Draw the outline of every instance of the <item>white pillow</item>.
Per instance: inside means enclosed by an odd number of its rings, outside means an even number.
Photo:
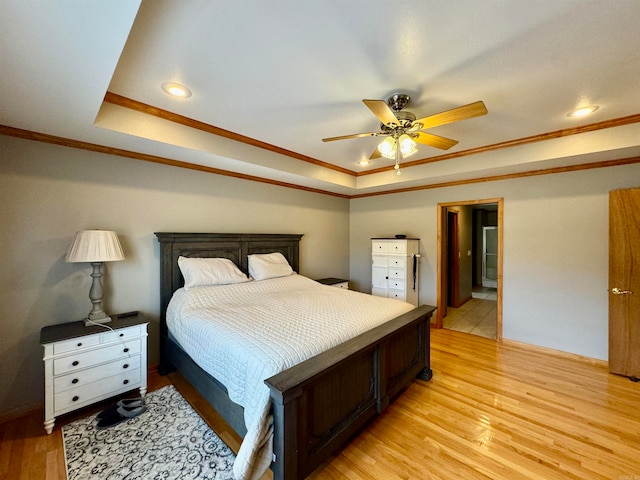
[[[274,252],[276,253],[264,254],[258,254],[248,255],[248,263],[249,275],[256,281],[272,278],[287,276],[293,274],[293,271],[286,259],[280,252]]]
[[[185,281],[184,289],[187,290],[194,287],[232,284],[246,282],[250,280],[230,259],[222,258],[190,258],[179,256],[178,260],[178,264]]]

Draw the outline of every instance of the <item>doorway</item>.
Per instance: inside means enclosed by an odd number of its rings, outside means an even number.
[[[497,247],[498,243],[497,236],[497,226],[486,226],[482,225],[482,275],[481,286],[487,288],[492,288],[497,289]]]
[[[502,242],[503,198],[442,203],[438,205],[438,230],[437,297],[436,328],[449,328],[500,340],[502,336]]]

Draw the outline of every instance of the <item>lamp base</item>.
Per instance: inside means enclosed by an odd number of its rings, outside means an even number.
[[[107,316],[103,316],[105,317],[93,318],[87,318],[84,320],[84,324],[86,327],[93,326],[97,324],[102,324],[107,323],[111,321],[111,317]]]

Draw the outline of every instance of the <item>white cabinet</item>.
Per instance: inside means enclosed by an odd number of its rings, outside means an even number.
[[[135,313],[121,317],[113,316],[111,322],[102,326],[85,327],[82,321],[44,327],[41,332],[41,343],[44,348],[45,382],[45,418],[44,425],[48,435],[53,431],[55,417],[110,397],[138,388],[141,396],[146,395],[147,385],[147,321],[142,315]]]
[[[418,289],[419,239],[373,238],[372,243],[372,295],[394,298],[408,302],[417,307],[418,303]]]

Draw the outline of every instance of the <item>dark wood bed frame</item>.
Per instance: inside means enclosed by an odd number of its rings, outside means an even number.
[[[430,318],[436,307],[424,305],[265,380],[271,392],[274,427],[274,460],[271,466],[275,480],[304,479],[323,461],[342,447],[387,407],[398,394],[417,378],[428,380],[433,376],[430,367]],[[239,435],[246,435],[242,407],[231,401],[224,386],[198,366],[167,333],[166,311],[173,292],[184,284],[177,262],[178,257],[222,257],[231,259],[244,273],[248,271],[247,254],[280,252],[286,257],[295,272],[299,272],[299,242],[303,235],[273,234],[162,233],[155,233],[160,243],[161,305],[160,330],[160,373],[165,374],[176,369],[196,388]]]

